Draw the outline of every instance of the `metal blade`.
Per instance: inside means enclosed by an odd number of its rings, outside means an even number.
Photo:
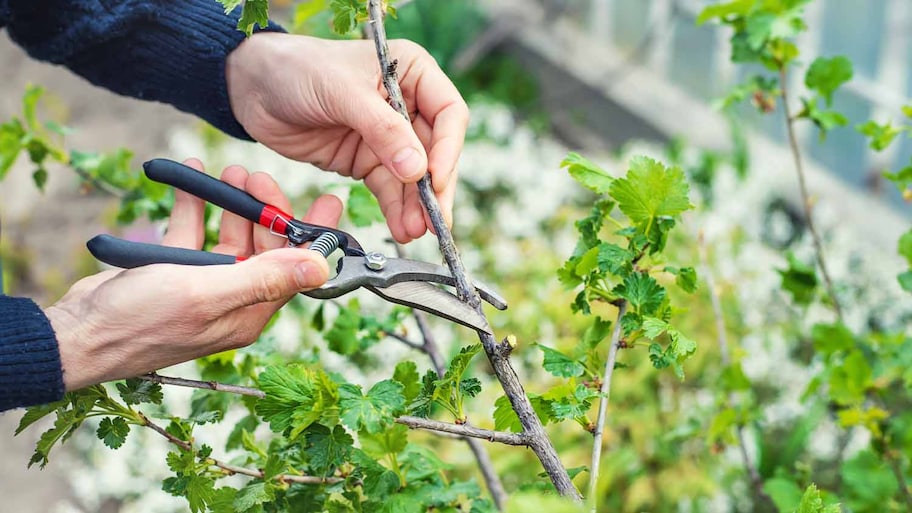
[[[427,282],[413,282],[396,283],[386,287],[378,287],[368,286],[364,287],[388,301],[421,310],[479,331],[493,334],[485,318],[465,303],[452,294],[443,290],[436,286]]]

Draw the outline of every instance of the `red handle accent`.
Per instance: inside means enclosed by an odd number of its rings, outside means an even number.
[[[271,205],[266,205],[261,212],[258,223],[263,226],[270,228],[270,230],[278,234],[286,235],[287,230],[288,220],[292,219],[292,216]]]

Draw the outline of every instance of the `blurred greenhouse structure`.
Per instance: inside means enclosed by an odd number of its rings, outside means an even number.
[[[665,140],[684,134],[688,143],[705,148],[719,148],[731,140],[723,115],[713,110],[712,102],[754,73],[739,73],[729,59],[728,29],[720,26],[697,26],[696,16],[709,1],[699,0],[491,0],[481,3],[493,19],[487,43],[498,40],[522,58],[541,79],[542,99],[549,106],[557,130],[579,145],[598,139],[616,147],[636,138]],[[879,177],[882,170],[906,167],[912,157],[912,139],[907,138],[880,155],[870,151],[852,127],[869,119],[881,121],[900,118],[903,101],[912,93],[912,67],[908,58],[912,51],[912,4],[906,0],[823,0],[809,3],[807,14],[808,31],[797,40],[802,55],[846,56],[856,63],[854,78],[836,95],[835,104],[849,119],[849,126],[832,132],[825,145],[818,144],[816,129],[805,123],[798,135],[809,156],[839,179],[848,192],[862,192],[909,214],[895,188]],[[755,134],[770,141],[776,154],[787,145],[781,111],[762,117],[746,105],[737,117],[747,121]],[[796,73],[791,76],[791,88],[800,91],[803,76]],[[693,119],[710,120],[693,127]]]

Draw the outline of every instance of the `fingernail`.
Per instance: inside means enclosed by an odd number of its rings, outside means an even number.
[[[419,177],[423,174],[421,154],[413,147],[408,147],[401,150],[394,155],[393,160],[394,170],[401,180],[413,180]]]
[[[324,282],[322,270],[318,263],[307,261],[296,265],[294,272],[297,285],[302,289],[311,289],[321,286]]]

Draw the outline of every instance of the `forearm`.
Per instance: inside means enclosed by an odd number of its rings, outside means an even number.
[[[244,35],[236,29],[239,9],[226,16],[217,0],[84,0],[74,1],[52,0],[0,0],[0,24],[6,23],[11,38],[34,58],[62,65],[97,85],[127,96],[170,104],[183,111],[194,114],[235,137],[250,138],[231,113],[225,76],[225,58],[243,41]],[[271,24],[268,30],[280,31],[281,27]]]
[[[0,295],[0,411],[18,407],[40,404],[56,401],[62,397],[64,390],[63,377],[59,352],[55,335],[48,320],[39,307],[31,300]]]

